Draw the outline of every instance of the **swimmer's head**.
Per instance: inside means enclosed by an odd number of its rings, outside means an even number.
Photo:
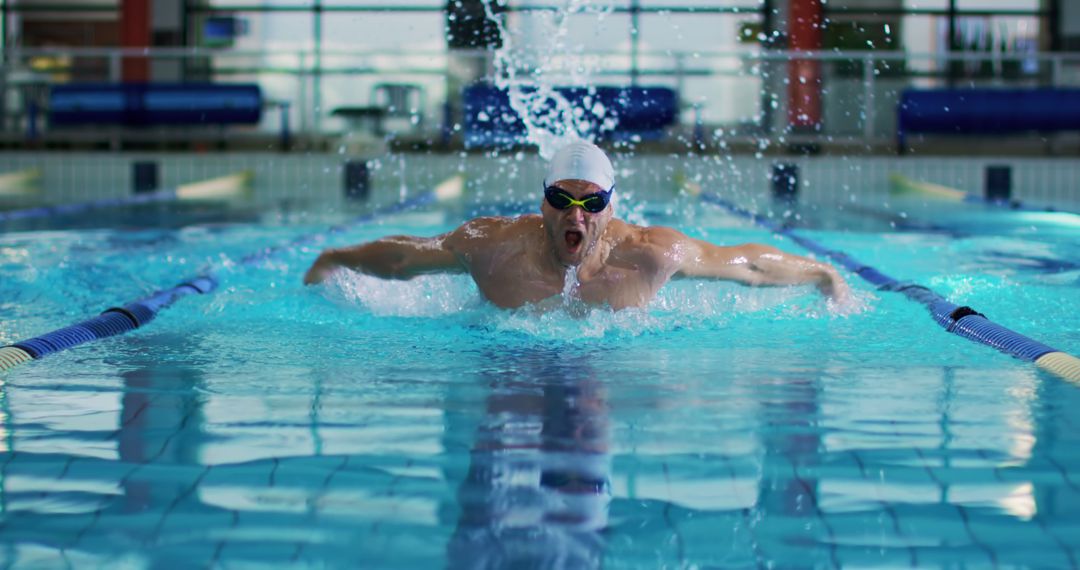
[[[601,190],[608,191],[612,190],[615,184],[614,171],[612,164],[604,151],[595,145],[584,141],[574,141],[560,148],[551,159],[545,179],[545,186],[554,184],[563,180],[583,180],[597,185]]]
[[[543,185],[545,196],[541,203],[545,229],[556,257],[565,266],[577,266],[588,256],[603,233],[612,215],[612,209],[609,204],[614,185],[614,169],[606,154],[598,146],[582,141],[575,141],[559,149],[551,159]]]

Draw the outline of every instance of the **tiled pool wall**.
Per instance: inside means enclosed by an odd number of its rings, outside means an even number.
[[[333,206],[344,202],[345,164],[351,161],[368,161],[371,193],[378,201],[391,201],[407,192],[430,188],[456,172],[465,175],[467,193],[491,199],[529,199],[537,195],[545,163],[534,153],[468,154],[393,154],[376,157],[359,157],[330,153],[311,154],[227,153],[214,154],[13,152],[0,154],[0,175],[30,169],[39,169],[38,191],[17,200],[53,204],[122,197],[132,192],[134,163],[156,162],[160,187],[167,188],[247,170],[254,172],[255,202],[269,206],[296,199],[313,206]],[[615,156],[619,189],[640,199],[664,199],[677,193],[680,180],[693,180],[704,189],[749,198],[769,196],[773,166],[782,162],[797,167],[800,196],[817,203],[886,194],[890,173],[983,195],[988,166],[1010,166],[1014,200],[1075,210],[1080,204],[1076,180],[1080,179],[1080,161],[1067,158],[965,157],[932,158],[912,157],[860,157],[692,156],[671,155]],[[11,207],[15,199],[0,194],[0,209]]]

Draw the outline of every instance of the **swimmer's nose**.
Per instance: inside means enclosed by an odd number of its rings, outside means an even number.
[[[585,213],[584,209],[578,206],[572,206],[566,210],[567,214],[567,218],[572,221],[583,221],[585,217]]]

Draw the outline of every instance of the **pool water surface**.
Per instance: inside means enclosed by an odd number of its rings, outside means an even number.
[[[7,567],[312,566],[387,568],[566,568],[943,566],[1076,567],[1080,558],[1080,388],[983,345],[943,332],[923,307],[845,275],[855,289],[856,304],[839,311],[810,288],[747,288],[728,283],[689,280],[670,283],[649,307],[616,312],[567,302],[550,310],[500,310],[485,302],[464,276],[426,276],[402,283],[343,273],[324,286],[304,287],[299,280],[319,249],[401,233],[435,236],[492,205],[430,208],[383,218],[256,265],[239,264],[245,254],[339,223],[346,213],[191,218],[156,228],[110,224],[72,229],[24,226],[0,235],[0,345],[8,344],[74,323],[214,267],[222,281],[216,293],[182,299],[136,332],[83,345],[0,374],[0,562]],[[896,277],[925,285],[957,304],[971,305],[998,323],[1066,352],[1077,352],[1080,305],[1080,228],[1073,218],[1008,212],[893,206],[873,214],[829,205],[796,208],[785,216],[800,232]],[[675,226],[718,245],[760,241],[802,255],[799,245],[685,197],[627,207],[632,221]],[[757,204],[784,217],[783,204]]]

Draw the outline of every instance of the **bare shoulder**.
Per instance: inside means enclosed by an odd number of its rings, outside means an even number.
[[[465,252],[473,251],[512,240],[516,237],[524,234],[539,223],[539,216],[503,217],[493,216],[475,218],[464,223],[456,229],[443,236],[445,245],[454,251]]]
[[[617,249],[642,261],[651,261],[658,265],[665,265],[679,262],[693,245],[693,241],[681,232],[673,228],[662,226],[640,226],[621,221],[612,220],[612,224],[617,244]]]
[[[641,229],[646,242],[654,247],[661,248],[668,248],[675,247],[691,240],[684,233],[674,228],[663,226],[654,226]]]
[[[685,234],[673,228],[662,226],[641,226],[618,220],[612,220],[610,228],[615,239],[620,245],[634,249],[663,251],[690,240]]]

